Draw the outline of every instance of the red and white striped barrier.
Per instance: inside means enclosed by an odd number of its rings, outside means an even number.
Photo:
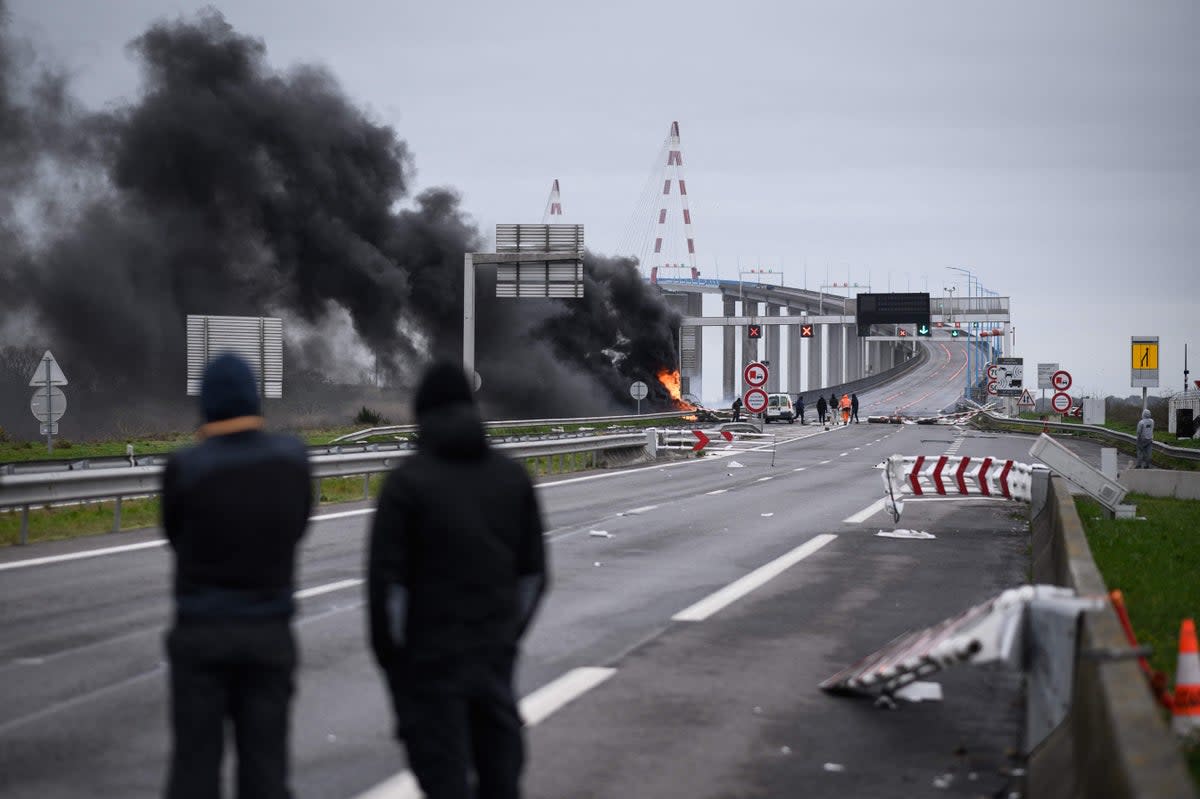
[[[902,510],[902,495],[957,497],[979,496],[1027,502],[1032,502],[1033,466],[1016,461],[986,457],[946,456],[913,456],[893,455],[884,464],[883,480],[890,508],[897,521]]]

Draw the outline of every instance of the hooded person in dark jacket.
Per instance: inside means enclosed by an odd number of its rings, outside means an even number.
[[[522,725],[514,695],[513,674],[519,643],[548,584],[541,517],[533,485],[523,466],[490,449],[463,370],[455,362],[433,364],[421,381],[414,402],[419,430],[418,449],[390,474],[381,493],[370,540],[368,583],[370,640],[393,701],[397,735],[405,744],[411,769],[427,799],[466,799],[470,797],[517,797],[524,756]]]
[[[827,405],[824,397],[819,395],[816,406],[819,422],[823,426],[826,420]]]
[[[295,551],[306,527],[312,502],[310,473],[305,445],[291,437],[264,432],[255,377],[247,362],[228,352],[215,358],[206,368],[200,394],[205,423],[200,429],[201,444],[172,454],[165,467],[161,502],[163,528],[175,556],[175,620],[167,638],[170,673],[172,748],[166,796],[170,799],[215,799],[219,797],[225,722],[231,720],[237,748],[237,796],[241,799],[284,799],[290,795],[287,783],[289,709],[297,654],[290,624],[294,611]]]

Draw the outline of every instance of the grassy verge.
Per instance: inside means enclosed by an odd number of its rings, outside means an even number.
[[[1174,679],[1180,622],[1185,616],[1200,620],[1200,594],[1197,590],[1197,577],[1200,573],[1200,502],[1131,494],[1127,501],[1137,506],[1138,512],[1147,521],[1107,519],[1100,505],[1089,499],[1077,498],[1077,506],[1085,527],[1093,556],[1109,587],[1123,592],[1138,641],[1153,646],[1152,665]],[[1189,767],[1196,783],[1200,787],[1200,743],[1185,749]]]

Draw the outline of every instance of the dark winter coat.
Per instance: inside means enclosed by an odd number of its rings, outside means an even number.
[[[821,417],[825,416],[828,406],[823,396],[818,398],[816,405],[816,409],[818,413]]]
[[[161,502],[163,528],[176,557],[174,594],[178,621],[287,620],[293,615],[295,549],[306,528],[312,503],[312,488],[306,447],[297,438],[255,430],[261,424],[256,389],[249,367],[230,356],[220,356],[206,370],[201,399],[208,429],[236,431],[212,435],[200,444],[174,453],[165,466]]]
[[[419,417],[418,453],[403,459],[383,486],[371,534],[368,570],[369,624],[372,647],[378,663],[395,679],[395,671],[411,665],[431,666],[514,652],[547,583],[542,521],[534,488],[523,466],[490,449],[473,403],[456,402],[428,410]]]

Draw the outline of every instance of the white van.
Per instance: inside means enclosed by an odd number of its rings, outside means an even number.
[[[764,417],[764,422],[779,421],[786,421],[793,424],[796,418],[793,404],[789,395],[785,393],[773,393],[768,395],[768,403]]]

